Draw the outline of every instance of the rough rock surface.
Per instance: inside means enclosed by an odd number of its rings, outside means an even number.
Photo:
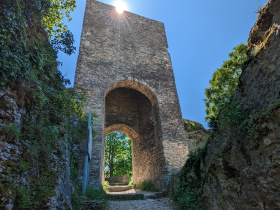
[[[254,121],[253,125],[260,122],[260,126],[248,137],[249,132],[238,136],[235,132],[237,128],[220,128],[209,140],[205,157],[200,163],[200,167],[196,168],[184,175],[184,179],[189,183],[193,183],[197,182],[203,185],[199,199],[204,209],[221,209],[234,210],[238,209],[251,210],[280,209],[280,113],[279,106],[275,106],[276,110],[271,118],[257,118],[259,121]],[[251,31],[248,45],[249,47],[248,53],[250,57],[243,70],[237,90],[234,93],[235,99],[241,101],[247,111],[252,115],[261,116],[273,104],[279,103],[280,77],[280,0],[271,0],[260,13],[258,20]]]
[[[69,159],[68,142],[66,136],[64,137],[66,138],[60,140],[58,143],[65,148],[65,150],[62,156],[62,157],[55,155],[57,154],[52,154],[52,160],[56,160],[52,163],[52,168],[58,169],[57,172],[58,179],[56,181],[57,185],[54,190],[55,190],[55,196],[51,197],[47,205],[48,206],[50,210],[54,210],[58,209],[63,210],[71,210],[72,208],[71,199],[72,187],[72,183],[70,179],[70,164]]]
[[[52,197],[47,205],[49,209],[72,209],[71,200],[71,188],[70,173],[68,148],[68,143],[66,139],[62,138],[57,140],[59,145],[65,148],[65,153],[61,156],[62,155],[57,155],[57,151],[53,151],[51,159],[55,160],[52,164],[52,168],[57,169],[57,177],[58,177],[56,181],[57,185],[54,190],[56,195]],[[15,84],[11,87],[1,89],[0,94],[0,99],[2,103],[0,109],[0,128],[6,125],[14,125],[18,128],[20,128],[22,120],[25,114],[25,105],[20,88],[20,84]],[[12,165],[17,164],[21,160],[24,153],[28,146],[28,144],[22,144],[16,139],[10,139],[0,134],[0,174],[8,168],[6,167],[12,167]],[[37,173],[37,168],[33,167],[26,171],[24,174],[18,175],[20,180],[22,180],[24,187],[29,188],[29,178],[33,173]],[[8,209],[13,209],[13,198],[11,198],[7,195],[2,195],[0,199],[1,199],[2,204],[8,203],[5,208]]]

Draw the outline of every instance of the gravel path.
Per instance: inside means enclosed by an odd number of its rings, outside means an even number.
[[[168,198],[162,198],[160,199],[152,199],[142,200],[122,201],[109,201],[109,204],[110,210],[132,210],[136,209],[141,210],[176,210],[175,206],[173,203],[173,201]]]
[[[150,195],[154,194],[154,192],[150,192],[142,191],[138,189],[130,189],[132,190],[128,190],[120,192],[110,192],[107,194],[139,194]]]
[[[141,210],[177,210],[172,200],[168,198],[161,198],[159,199],[153,199],[139,200],[119,201],[109,201],[109,209],[112,210],[132,210],[136,209]],[[151,192],[147,192],[136,189],[131,189],[131,190],[120,192],[111,192],[108,194],[144,194],[145,196],[155,194]]]

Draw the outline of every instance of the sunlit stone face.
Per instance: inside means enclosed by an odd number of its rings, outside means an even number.
[[[113,5],[115,6],[117,11],[119,14],[123,13],[124,10],[127,10],[127,8],[126,4],[122,1],[118,1]]]

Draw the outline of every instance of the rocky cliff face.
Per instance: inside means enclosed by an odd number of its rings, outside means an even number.
[[[195,149],[204,145],[205,144],[205,140],[208,138],[211,133],[211,131],[206,129],[199,123],[191,120],[183,119],[184,123],[184,128],[186,132],[186,134],[188,145],[189,152],[191,152],[195,150]]]
[[[220,114],[220,119],[224,119],[223,123],[217,125],[208,141],[207,146],[199,151],[194,157],[190,157],[186,163],[179,176],[180,184],[186,187],[186,196],[190,195],[187,191],[195,192],[196,197],[199,201],[200,205],[203,209],[224,209],[228,210],[239,209],[261,210],[262,209],[280,209],[280,102],[279,104],[280,85],[280,0],[271,0],[260,12],[259,18],[251,31],[248,43],[248,54],[250,58],[243,69],[239,84],[231,103],[226,109],[227,111],[238,114],[235,118],[227,118],[227,116],[223,116],[226,112]],[[242,107],[242,113],[237,111],[237,107]]]
[[[22,126],[22,120],[26,113],[26,106],[20,84],[13,84],[11,85],[0,89],[0,184],[4,184],[4,188],[0,187],[0,209],[6,209],[8,210],[17,208],[15,204],[17,201],[18,196],[11,184],[12,183],[16,186],[18,186],[20,182],[25,189],[29,189],[32,182],[30,178],[35,174],[39,173],[36,165],[29,166],[22,173],[22,160],[27,156],[26,152],[30,147],[31,145],[20,142],[17,137],[8,133],[3,134],[3,128],[8,125],[10,129],[10,133],[18,132]],[[69,159],[68,142],[66,138],[57,138],[57,144],[64,149],[63,153],[55,150],[52,152],[51,157],[52,162],[49,167],[56,172],[50,177],[50,181],[54,182],[54,186],[48,198],[47,197],[48,202],[45,209],[72,209],[71,200],[71,187]]]

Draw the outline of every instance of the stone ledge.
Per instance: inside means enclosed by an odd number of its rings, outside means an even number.
[[[132,189],[132,186],[127,185],[125,186],[111,186],[106,188],[110,191],[108,192],[119,192],[126,191]]]
[[[105,208],[103,202],[104,201],[98,201],[92,200],[94,201],[90,200],[92,201],[84,201],[82,202],[83,210],[105,210]]]
[[[108,194],[104,196],[106,198],[104,199],[111,200],[116,201],[116,200],[120,201],[133,200],[143,200],[145,199],[144,194]]]

